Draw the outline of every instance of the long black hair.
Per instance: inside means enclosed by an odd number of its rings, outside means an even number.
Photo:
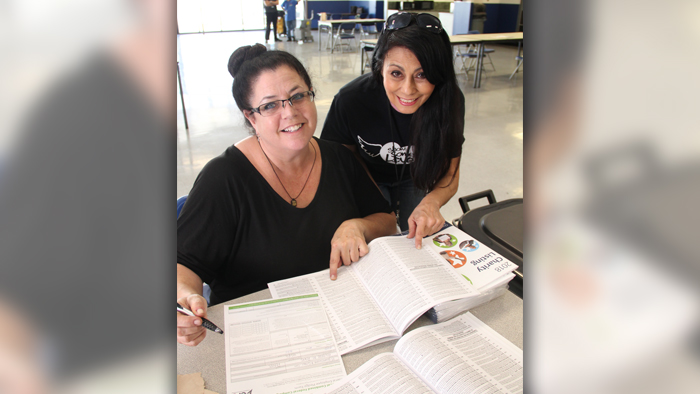
[[[454,146],[461,143],[460,137],[463,133],[464,121],[460,107],[463,104],[452,61],[452,47],[448,36],[444,30],[438,34],[429,31],[415,24],[414,19],[409,26],[398,30],[384,30],[377,42],[372,61],[372,72],[377,83],[383,84],[382,70],[387,53],[394,47],[405,47],[416,56],[429,82],[436,86],[429,99],[412,115],[410,127],[411,143],[414,149],[414,159],[410,168],[414,184],[419,190],[431,191],[437,182],[444,177],[450,168],[451,158],[449,153],[454,151]]]
[[[263,71],[274,70],[285,65],[297,72],[307,85],[309,89],[312,89],[311,80],[308,73],[302,64],[296,57],[289,53],[284,51],[268,51],[264,45],[260,44],[256,44],[252,46],[244,46],[240,47],[233,52],[229,59],[228,66],[228,70],[234,79],[232,87],[232,93],[238,107],[242,112],[251,108],[250,99],[252,85]],[[246,117],[245,124],[254,132],[252,125]]]

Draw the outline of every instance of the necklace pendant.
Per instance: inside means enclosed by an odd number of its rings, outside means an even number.
[[[297,206],[297,202],[296,199],[292,199],[291,202],[290,202],[293,207],[296,207]]]

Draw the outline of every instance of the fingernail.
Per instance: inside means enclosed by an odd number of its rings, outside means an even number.
[[[201,325],[201,321],[197,320],[195,320],[194,323],[196,325]]]
[[[331,275],[331,280],[336,280],[336,275]]]
[[[418,245],[417,248],[418,249],[420,250],[422,247],[421,245]]]
[[[200,314],[204,313],[203,308],[202,310],[201,308],[197,310],[197,313]]]

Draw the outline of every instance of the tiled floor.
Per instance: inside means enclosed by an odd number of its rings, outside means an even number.
[[[441,211],[446,220],[450,221],[462,214],[456,198],[486,189],[492,189],[499,200],[523,196],[523,73],[518,73],[512,80],[508,79],[516,64],[514,60],[518,47],[502,45],[489,45],[496,50],[491,55],[496,71],[486,64],[480,90],[472,88],[472,71],[467,82],[463,72],[458,73],[458,79],[466,100],[465,142],[461,161],[459,190],[453,199],[444,206]],[[182,108],[178,97],[177,182],[177,197],[188,193],[199,171],[212,158],[220,154],[229,146],[249,135],[243,124],[243,118],[231,95],[232,79],[227,69],[228,58],[233,51],[240,46],[264,41],[264,31],[249,31],[182,35],[178,36],[178,61],[180,66],[186,111],[190,130],[185,129]],[[319,118],[316,136],[319,136],[334,94],[344,85],[360,74],[360,55],[358,51],[341,53],[318,50],[317,32],[313,31],[315,42],[303,44],[281,42],[270,47],[291,52],[307,67],[317,92],[316,105]]]

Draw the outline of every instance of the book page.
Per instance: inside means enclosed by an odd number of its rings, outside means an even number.
[[[393,237],[377,238],[369,244],[370,252],[350,267],[356,272],[391,322],[402,333],[414,321],[427,310],[439,303],[479,294],[470,284],[454,272],[451,266],[436,253],[428,248],[416,249],[414,240],[399,236]]]
[[[411,394],[434,393],[429,387],[408,368],[392,353],[382,353],[372,358],[351,374],[328,389],[328,394],[394,394],[398,393],[405,394]]]
[[[318,295],[313,294],[303,296],[233,305],[225,305],[225,349],[227,393],[232,394],[252,392],[258,394],[268,393],[313,392],[321,392],[337,381],[345,377],[346,373],[330,327]]]
[[[338,278],[332,282],[329,277],[329,270],[270,283],[268,285],[273,298],[289,297],[303,294],[316,293],[321,297],[322,303],[327,313],[340,353],[345,354],[379,342],[398,338],[400,334],[392,325],[368,292],[360,282],[355,273],[348,267],[341,267],[338,271]]]
[[[437,391],[442,394],[455,394],[480,392],[499,393],[523,393],[523,366],[522,351],[475,317],[469,312],[450,321],[433,326],[419,328],[404,336],[395,346],[394,353],[417,374]]]

